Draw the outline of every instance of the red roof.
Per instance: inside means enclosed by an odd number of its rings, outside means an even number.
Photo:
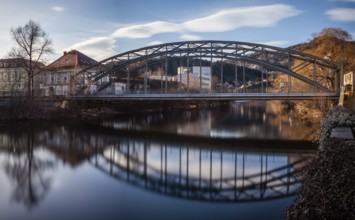
[[[57,60],[52,63],[48,65],[48,67],[53,68],[66,68],[85,67],[90,66],[97,63],[95,60],[78,51],[74,50],[72,50],[68,52],[65,51],[62,57],[58,58]]]

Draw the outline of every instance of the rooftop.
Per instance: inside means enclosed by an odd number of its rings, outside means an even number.
[[[66,68],[85,67],[90,66],[97,63],[95,60],[76,50],[72,50],[68,52],[64,51],[64,52],[63,56],[62,56],[52,63],[48,65],[48,67],[53,68]]]
[[[0,69],[9,68],[25,68],[29,63],[29,61],[23,58],[10,58],[6,59],[0,59]],[[38,65],[38,67],[44,67],[44,64],[40,63],[40,62],[36,62],[34,61],[35,65],[37,63]]]

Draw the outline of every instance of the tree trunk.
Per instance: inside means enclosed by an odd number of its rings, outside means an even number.
[[[34,77],[32,74],[31,81],[31,97],[34,97]]]
[[[28,97],[31,97],[31,78],[29,74],[28,77],[28,86],[27,84],[28,91],[28,95],[27,93]]]

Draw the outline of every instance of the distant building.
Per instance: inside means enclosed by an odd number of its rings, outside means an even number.
[[[150,75],[149,74],[148,79],[154,80],[158,80],[167,81],[165,80],[170,81],[176,81],[176,76],[168,76],[162,75],[164,76],[154,75]]]
[[[86,75],[80,76],[76,76],[77,73],[86,68],[97,63],[95,60],[76,50],[72,50],[68,52],[65,51],[63,55],[55,61],[48,65],[47,72],[46,95],[63,95],[65,96],[70,94],[74,91],[76,84],[71,80],[75,78],[76,82],[82,84],[87,84],[88,79]],[[103,77],[100,81],[92,85],[88,88],[90,93],[96,93],[99,85],[103,83],[109,82],[109,77]]]
[[[114,87],[114,91],[113,91],[115,95],[117,95],[126,93],[127,87],[126,89],[127,85],[126,83],[116,82],[112,84],[114,85],[113,89]]]
[[[13,58],[9,59],[0,59],[0,95],[12,95],[16,96],[21,95],[28,95],[28,74],[26,70],[28,68],[29,62],[28,60],[21,58]],[[35,73],[34,76],[34,91],[35,95],[41,95],[43,87],[45,75],[44,77],[44,68],[45,68],[44,64],[38,62],[34,62],[33,68]]]
[[[212,86],[211,78],[212,80],[211,68],[209,67],[204,66],[202,67],[198,66],[194,66],[190,68],[184,67],[178,67],[178,74],[175,79],[179,82],[189,86],[189,88],[198,89],[202,88],[200,89],[207,91],[211,91],[211,84]]]
[[[351,94],[354,90],[354,88],[355,80],[354,75],[352,71],[350,72],[349,72],[345,74],[344,75],[344,88],[345,92],[351,92]]]

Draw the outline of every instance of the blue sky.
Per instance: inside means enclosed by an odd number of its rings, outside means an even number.
[[[52,60],[59,57],[65,50],[76,49],[98,60],[133,49],[155,44],[189,40],[226,40],[262,43],[276,46],[285,47],[295,44],[308,41],[313,33],[318,32],[325,27],[337,27],[347,30],[355,37],[355,0],[214,0],[76,0],[2,0],[0,11],[0,58],[5,58],[10,50],[15,44],[10,35],[10,29],[25,24],[31,19],[39,23],[52,39],[55,53],[47,59]]]

